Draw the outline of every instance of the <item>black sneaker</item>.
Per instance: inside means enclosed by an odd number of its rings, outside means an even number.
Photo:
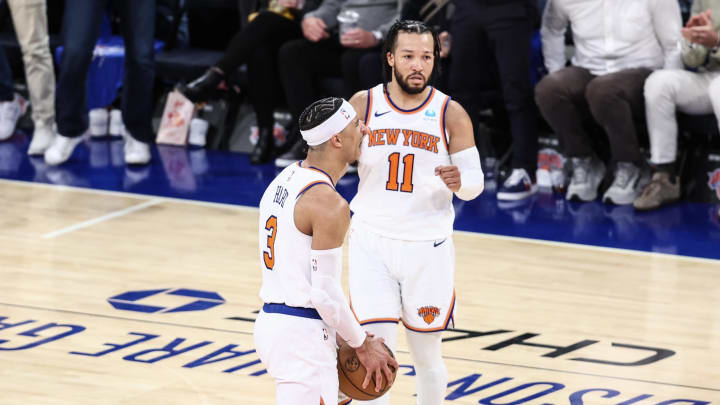
[[[281,155],[275,159],[275,163],[276,167],[281,167],[283,168],[288,166],[305,158],[307,154],[307,146],[306,141],[302,140],[297,142],[285,153]]]

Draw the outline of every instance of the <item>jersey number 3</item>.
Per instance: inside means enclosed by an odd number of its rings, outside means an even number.
[[[412,183],[414,159],[414,154],[407,154],[402,158],[403,166],[402,184],[398,184],[398,180],[400,157],[399,151],[388,155],[389,167],[389,175],[388,180],[386,183],[386,189],[392,191],[413,192],[413,183]]]
[[[263,251],[263,255],[264,263],[267,269],[272,270],[274,266],[275,260],[274,247],[276,238],[277,230],[277,218],[274,216],[270,216],[267,220],[265,226],[266,231],[267,230],[271,232],[267,237],[267,246],[270,251]]]

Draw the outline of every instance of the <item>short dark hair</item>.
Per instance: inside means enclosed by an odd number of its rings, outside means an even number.
[[[299,118],[299,124],[300,130],[305,131],[316,127],[322,123],[338,111],[343,103],[343,99],[338,97],[329,97],[316,101],[307,107],[302,113]]]
[[[434,45],[433,49],[434,61],[433,71],[431,77],[428,81],[440,73],[440,43],[437,32],[423,22],[412,20],[398,20],[390,27],[383,46],[381,56],[383,67],[383,76],[385,81],[388,82],[392,80],[392,68],[387,61],[387,52],[394,53],[397,43],[397,39],[399,32],[419,34],[429,33],[433,36]]]

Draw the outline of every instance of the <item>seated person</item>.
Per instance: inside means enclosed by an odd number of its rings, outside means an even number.
[[[233,37],[222,59],[202,76],[189,84],[184,90],[185,95],[194,102],[206,101],[215,93],[218,87],[224,85],[226,76],[230,76],[243,64],[248,63],[248,96],[256,114],[259,139],[249,157],[252,164],[266,163],[271,157],[274,145],[273,132],[274,120],[273,113],[277,105],[276,95],[282,91],[279,79],[277,56],[279,49],[285,42],[302,37],[300,22],[303,13],[319,6],[319,0],[273,0],[269,8],[251,16],[251,21]]]
[[[639,149],[634,117],[641,121],[644,116],[643,86],[646,78],[657,68],[676,69],[683,68],[678,43],[680,38],[681,16],[677,0],[648,0],[612,2],[612,6],[606,6],[606,2],[581,2],[570,0],[549,0],[543,17],[541,33],[546,67],[550,73],[537,85],[535,97],[541,113],[552,128],[559,135],[565,154],[572,159],[573,172],[566,196],[568,200],[592,201],[596,198],[599,186],[605,175],[605,164],[597,158],[590,135],[583,125],[588,108],[594,121],[602,127],[609,140],[612,160],[616,162],[613,183],[602,198],[605,203],[630,204],[649,180],[650,174]],[[568,24],[572,25],[573,38],[576,49],[571,66],[566,67],[564,38]]]
[[[653,209],[680,199],[680,186],[676,165],[678,129],[675,110],[696,115],[713,113],[720,117],[720,35],[720,0],[695,0],[692,9],[692,15],[682,32],[682,58],[685,66],[696,69],[696,72],[685,70],[659,70],[650,75],[645,84],[646,115],[650,140],[651,162],[654,172],[651,182],[634,201],[635,208],[643,210]],[[716,17],[714,22],[712,18],[713,13]]]
[[[319,97],[315,82],[318,78],[333,77],[343,77],[345,89],[336,90],[347,94],[330,94],[336,96],[349,96],[364,87],[360,82],[360,67],[359,62],[364,55],[379,51],[383,39],[390,27],[400,16],[401,1],[387,0],[325,0],[318,9],[305,15],[302,22],[303,38],[290,41],[284,44],[279,53],[280,76],[294,121],[296,121],[305,107]],[[293,144],[289,151],[275,160],[276,166],[285,167],[305,157],[305,145],[297,130],[288,136],[288,141]]]

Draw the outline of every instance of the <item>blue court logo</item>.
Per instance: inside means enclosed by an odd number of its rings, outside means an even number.
[[[187,289],[183,288],[179,289],[173,289],[168,288],[162,289],[131,291],[120,294],[109,298],[108,301],[115,309],[122,310],[146,313],[166,313],[196,311],[203,311],[225,303],[225,299],[221,297],[218,293],[206,291]],[[162,296],[182,297],[186,297],[192,300],[177,306],[173,306],[169,308],[164,306],[144,304],[138,302],[144,299],[146,303],[150,297],[155,297],[154,301],[160,302],[165,301]]]

